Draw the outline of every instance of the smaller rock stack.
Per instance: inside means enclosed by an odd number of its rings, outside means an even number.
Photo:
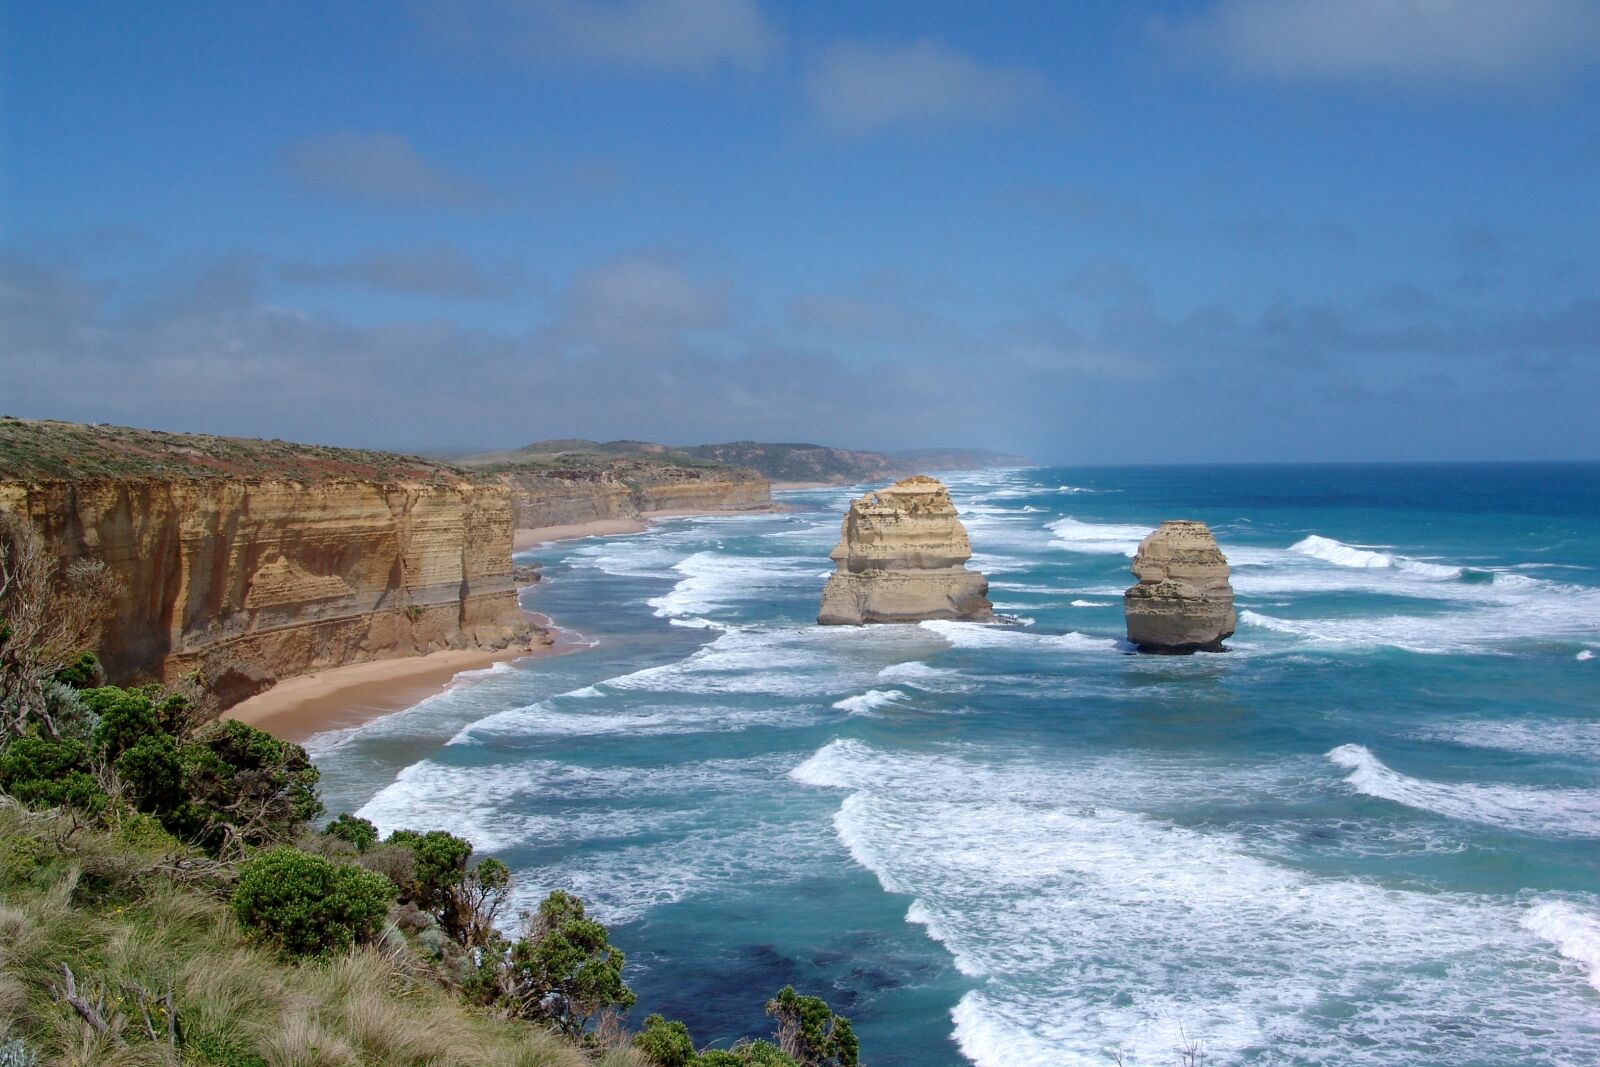
[[[972,548],[945,486],[936,479],[916,475],[853,501],[843,521],[840,541],[830,554],[837,571],[829,577],[823,593],[818,620],[823,625],[908,622],[936,619],[991,620],[992,606],[986,597],[987,581],[983,574],[965,569]]]
[[[1236,621],[1228,564],[1206,524],[1197,521],[1177,520],[1164,522],[1141,542],[1131,569],[1139,582],[1125,591],[1124,600],[1128,638],[1143,652],[1185,654],[1197,651],[1223,652],[1222,641],[1234,633]]]

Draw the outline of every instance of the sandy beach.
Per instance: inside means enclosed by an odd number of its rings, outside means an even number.
[[[639,520],[625,518],[596,520],[587,523],[549,526],[540,528],[520,529],[514,531],[513,551],[520,551],[550,542],[596,536],[614,536],[641,533],[655,520],[706,515],[762,514],[787,510],[781,504],[758,508],[732,509],[672,509],[648,512]]]
[[[301,742],[316,733],[353,726],[409,707],[450,687],[460,672],[485,669],[497,663],[557,655],[590,647],[584,640],[550,625],[547,618],[529,613],[539,624],[553,631],[554,644],[492,651],[472,650],[445,650],[418,657],[396,658],[359,663],[287,679],[223,712],[223,717],[241,720],[289,741]]]

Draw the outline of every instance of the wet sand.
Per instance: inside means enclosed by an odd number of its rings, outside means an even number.
[[[451,687],[460,672],[485,669],[497,663],[557,655],[592,647],[588,641],[552,626],[542,615],[532,617],[552,631],[554,644],[491,651],[473,650],[445,650],[418,657],[388,659],[354,664],[287,679],[223,712],[223,716],[259,727],[283,739],[300,742],[317,733],[354,726],[412,706]]]

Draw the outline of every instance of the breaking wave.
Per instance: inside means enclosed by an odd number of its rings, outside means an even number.
[[[1503,785],[1455,784],[1430,781],[1405,775],[1391,769],[1360,744],[1345,744],[1326,754],[1333,763],[1352,772],[1344,779],[1361,793],[1450,818],[1479,823],[1509,830],[1553,836],[1600,837],[1600,790],[1539,788]]]

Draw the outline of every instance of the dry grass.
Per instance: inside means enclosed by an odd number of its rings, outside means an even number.
[[[11,858],[0,866],[0,1037],[20,1037],[48,1063],[102,1067],[182,1067],[212,1063],[229,1067],[376,1067],[643,1067],[636,1055],[624,1049],[595,1060],[551,1032],[469,1010],[446,990],[410,971],[406,962],[364,947],[326,963],[292,964],[246,942],[221,902],[152,873],[160,857],[143,856],[89,833],[74,835],[75,852],[37,846],[53,832],[49,815],[31,814],[0,805],[0,851]],[[160,1040],[149,1040],[139,999],[158,1002],[171,987],[183,1038],[176,1051],[166,1047],[160,1009],[151,1018]],[[99,1032],[61,999],[62,963],[71,966],[81,995],[93,1003],[104,997],[105,1032]]]

